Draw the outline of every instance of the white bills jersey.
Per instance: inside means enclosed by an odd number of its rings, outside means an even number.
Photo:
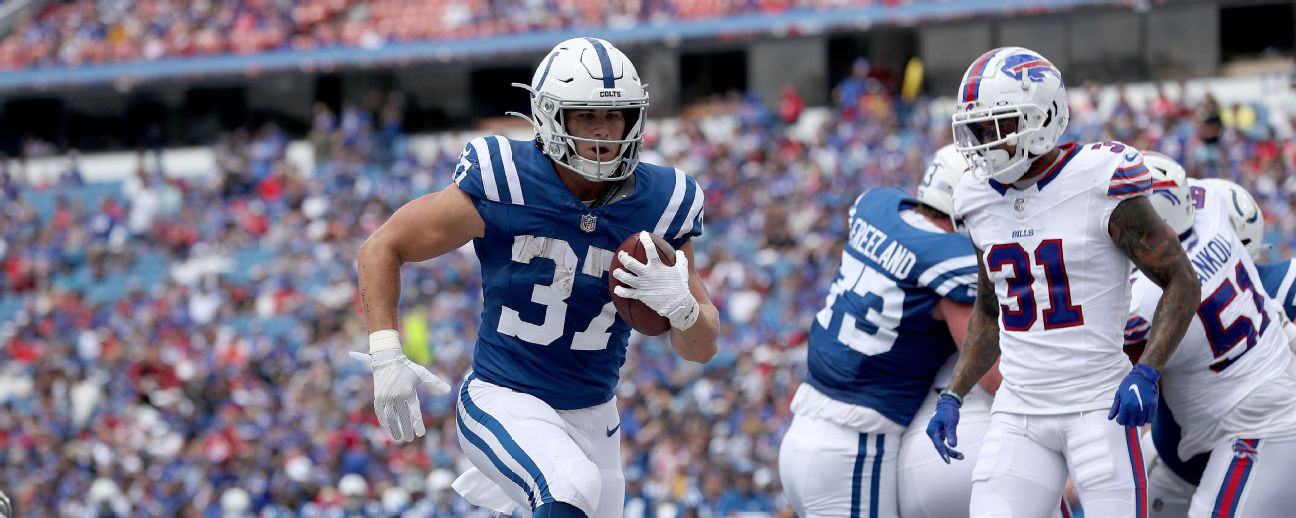
[[[1059,160],[1032,184],[1021,188],[969,177],[957,184],[954,212],[980,252],[987,275],[993,283],[1000,308],[1000,334],[1002,385],[995,399],[993,411],[1027,414],[1062,414],[1109,408],[1116,388],[1132,367],[1122,350],[1123,331],[1130,299],[1129,273],[1133,265],[1108,234],[1108,219],[1123,199],[1147,195],[1151,190],[1151,177],[1138,150],[1116,142],[1081,145],[1063,144]]]
[[[1201,304],[1183,339],[1162,369],[1162,398],[1183,431],[1178,450],[1181,459],[1210,450],[1218,441],[1238,436],[1250,439],[1290,436],[1296,428],[1296,382],[1287,373],[1294,360],[1276,314],[1267,308],[1269,303],[1255,266],[1228,220],[1228,191],[1205,188],[1202,183],[1189,179],[1190,199],[1196,208],[1192,230],[1180,236],[1201,285]],[[1163,290],[1140,273],[1134,276],[1131,312],[1127,326],[1127,341],[1136,342],[1144,338]],[[1258,392],[1287,394],[1282,397],[1255,396]],[[1173,196],[1170,192],[1154,189],[1154,195]]]

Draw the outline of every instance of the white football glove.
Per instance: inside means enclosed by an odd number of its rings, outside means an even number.
[[[426,434],[419,403],[417,389],[420,384],[428,384],[435,395],[447,394],[450,390],[450,385],[407,357],[400,348],[395,330],[374,332],[391,334],[377,338],[371,335],[371,354],[350,351],[350,356],[367,364],[374,375],[374,407],[381,426],[387,429],[393,440],[409,442]],[[395,347],[391,349],[390,342],[395,342]]]
[[[622,266],[611,273],[624,285],[616,287],[615,294],[621,297],[639,300],[660,315],[669,319],[673,328],[687,331],[697,320],[700,313],[699,305],[689,289],[689,271],[687,258],[683,251],[676,250],[674,266],[667,266],[661,260],[656,246],[648,232],[642,230],[639,235],[647,256],[647,264],[641,263],[623,251],[618,256]]]

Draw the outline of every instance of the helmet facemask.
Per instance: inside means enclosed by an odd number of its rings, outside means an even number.
[[[1004,108],[976,109],[959,112],[953,116],[953,133],[955,145],[973,167],[974,172],[980,180],[992,179],[1004,184],[1016,182],[1024,175],[1038,154],[1032,152],[1029,144],[1037,140],[1036,136],[1044,126],[1050,114],[1043,113],[1036,105],[1022,104]],[[1010,155],[1008,147],[1013,147]]]
[[[619,139],[607,140],[580,137],[570,134],[568,118],[569,113],[579,110],[592,109],[596,110],[601,108],[561,108],[556,119],[558,127],[550,137],[555,146],[546,146],[546,153],[562,166],[592,181],[615,181],[623,179],[632,174],[638,163],[639,153],[643,144],[643,122],[646,103],[640,106],[624,108],[608,108],[622,111],[625,122],[625,129]],[[578,151],[578,143],[589,143],[601,147],[618,147],[616,156],[606,161],[584,158]],[[561,155],[550,151],[550,147],[561,148]]]

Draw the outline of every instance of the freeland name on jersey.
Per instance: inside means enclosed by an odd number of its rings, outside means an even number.
[[[849,245],[884,269],[897,279],[904,279],[913,267],[916,261],[916,255],[906,247],[891,239],[888,235],[877,228],[860,219],[852,219],[849,241]]]

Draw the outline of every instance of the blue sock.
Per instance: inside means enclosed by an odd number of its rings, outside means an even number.
[[[533,518],[586,518],[586,516],[581,510],[570,504],[562,502],[553,502],[539,506],[533,514]]]

